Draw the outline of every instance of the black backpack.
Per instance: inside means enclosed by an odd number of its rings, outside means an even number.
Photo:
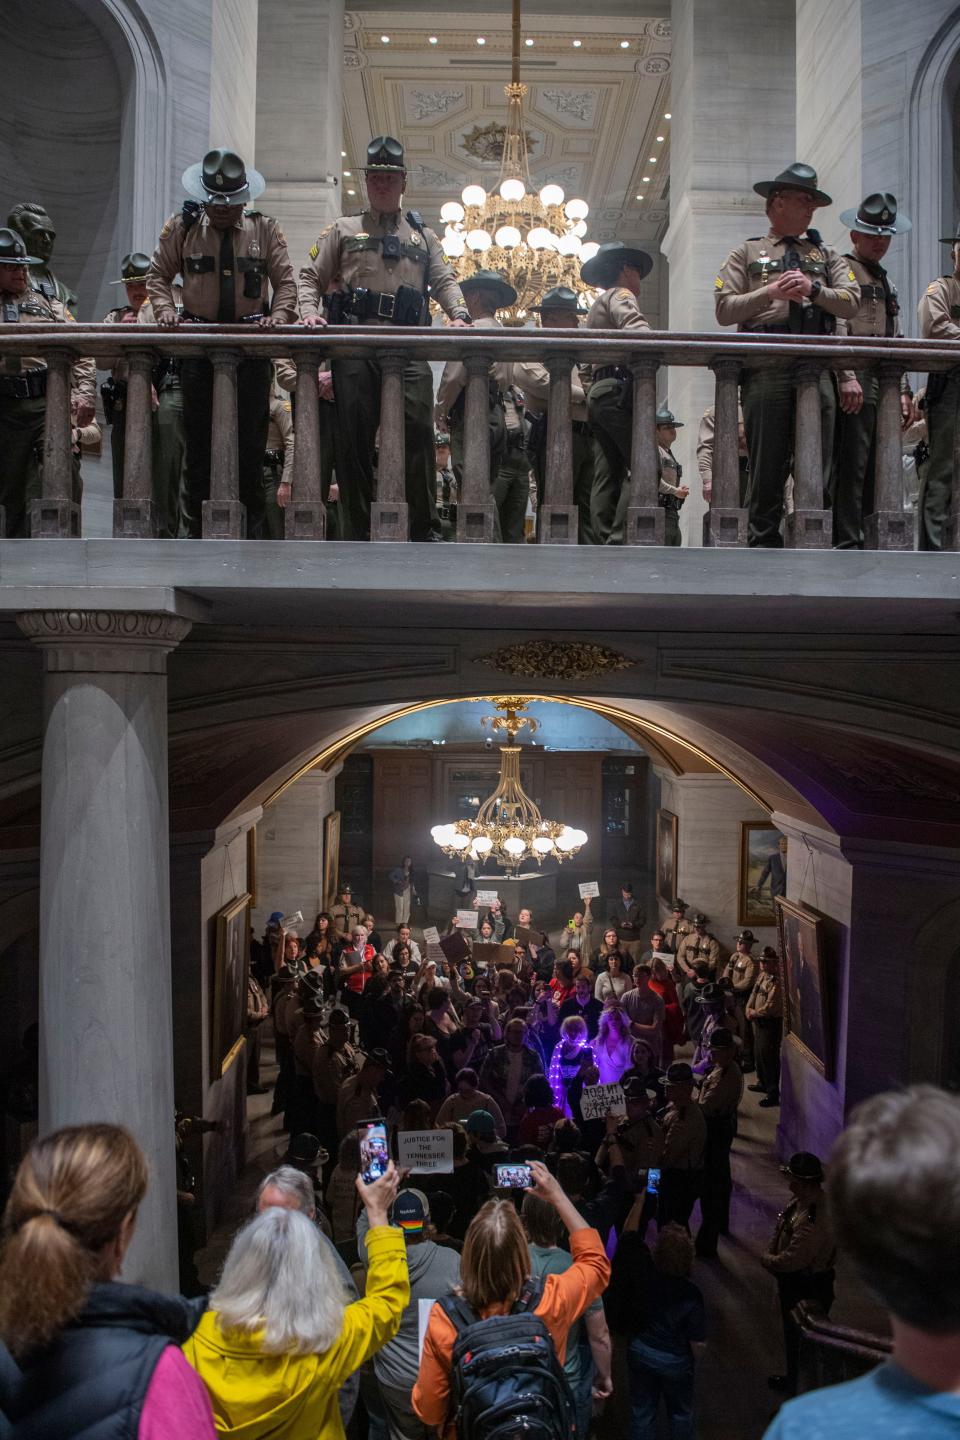
[[[545,1322],[533,1313],[543,1296],[539,1283],[529,1279],[510,1315],[479,1319],[463,1297],[451,1294],[438,1301],[456,1330],[451,1369],[451,1389],[457,1440],[577,1440],[574,1400]]]

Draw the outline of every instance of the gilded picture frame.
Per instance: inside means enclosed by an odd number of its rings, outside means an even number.
[[[336,810],[329,813],[324,820],[324,839],[322,885],[322,908],[329,911],[335,902],[339,891],[339,865],[341,822],[341,812]]]
[[[256,827],[252,826],[247,832],[247,890],[250,897],[251,908],[255,908],[258,902],[257,881],[257,836]]]
[[[247,981],[249,962],[249,915],[251,898],[249,893],[244,893],[221,908],[215,917],[216,935],[211,1016],[211,1077],[217,1078],[225,1074],[241,1049],[246,1025]]]
[[[677,895],[678,877],[678,817],[674,813],[659,808],[656,815],[656,891],[658,900],[669,909]]]
[[[738,925],[751,927],[775,926],[777,922],[775,904],[777,897],[786,895],[786,838],[776,826],[766,821],[743,821],[741,825],[741,836],[738,881]]]
[[[834,1048],[831,977],[824,942],[825,917],[808,907],[778,896],[776,904],[781,961],[785,1041],[796,1048],[824,1079],[832,1080],[834,1068]]]

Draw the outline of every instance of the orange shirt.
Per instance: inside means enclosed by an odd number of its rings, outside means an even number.
[[[553,1339],[559,1363],[564,1364],[567,1338],[571,1325],[605,1289],[610,1277],[610,1266],[599,1233],[589,1227],[570,1233],[570,1246],[573,1263],[565,1273],[548,1275],[544,1281],[543,1294],[535,1312],[545,1323]],[[440,1427],[442,1436],[453,1436],[455,1432],[450,1417],[450,1373],[456,1330],[438,1303],[433,1305],[425,1337],[418,1378],[412,1393],[413,1410],[425,1424]],[[505,1305],[496,1305],[484,1310],[482,1318],[506,1313]]]

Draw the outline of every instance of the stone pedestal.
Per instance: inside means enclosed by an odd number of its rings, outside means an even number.
[[[670,226],[661,247],[669,262],[669,329],[677,331],[709,331],[717,329],[714,306],[714,279],[728,252],[746,237],[765,233],[764,201],[752,191],[754,181],[777,174],[794,159],[795,103],[795,0],[673,0]],[[685,424],[675,447],[691,492],[679,515],[685,545],[702,544],[704,506],[696,461],[697,430],[704,410],[714,402],[714,375],[707,369],[680,366],[669,371],[668,406]],[[744,116],[764,117],[750,128],[749,146],[743,143]]]
[[[127,1125],[144,1149],[151,1178],[125,1268],[125,1278],[169,1291],[178,1289],[173,1079],[171,1021],[166,656],[190,630],[189,622],[173,616],[140,612],[30,611],[18,616],[20,629],[44,649],[45,723],[42,763],[40,910],[40,1131],[45,1134],[64,1125],[98,1121]]]

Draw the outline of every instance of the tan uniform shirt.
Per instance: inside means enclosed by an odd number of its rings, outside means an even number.
[[[591,307],[584,322],[586,328],[603,329],[650,330],[649,325],[640,307],[638,298],[630,291],[622,287],[612,287],[598,296]],[[588,390],[592,377],[592,365],[582,365],[580,371],[584,388]]]
[[[294,434],[291,403],[274,395],[270,398],[268,431],[266,450],[283,454],[283,466],[279,484],[292,484],[294,450]]]
[[[0,297],[0,321],[7,324],[77,323],[59,300],[48,299],[28,286],[17,295],[3,293]],[[71,399],[74,404],[81,399],[96,401],[96,366],[92,357],[76,360],[71,368]],[[40,356],[5,354],[0,359],[0,375],[15,376],[27,370],[47,369],[47,362]]]
[[[537,414],[547,413],[549,399],[550,379],[548,369],[537,361],[515,363],[511,368],[511,383],[522,392],[527,410]],[[573,420],[586,422],[588,418],[586,395],[581,381],[579,367],[573,367],[571,381],[571,415]]]
[[[728,255],[715,281],[715,305],[718,324],[735,325],[741,330],[751,330],[760,325],[788,323],[790,301],[768,298],[767,287],[783,270],[783,259],[788,247],[783,239],[768,232],[766,236],[745,241]],[[808,238],[800,238],[794,245],[803,262],[804,272],[824,286],[813,303],[839,318],[849,318],[856,314],[860,297],[859,286],[848,261],[829,245],[816,245]]]
[[[338,275],[344,286],[352,289],[363,288],[393,294],[403,285],[423,292],[427,280],[432,297],[450,317],[469,320],[469,313],[452,267],[444,256],[438,235],[426,226],[422,235],[399,211],[382,214],[368,209],[362,215],[339,217],[322,231],[310,253],[310,263],[301,269],[299,276],[299,300],[301,316],[305,319],[322,312],[322,298]],[[401,242],[402,252],[398,260],[384,260],[379,248],[368,247],[367,242],[395,233]],[[423,253],[427,263],[418,258]]]
[[[436,411],[439,418],[448,416],[465,388],[467,380],[466,366],[461,361],[448,361],[444,366],[437,394]],[[513,367],[503,363],[493,363],[490,368],[490,373],[502,392],[506,392],[511,383],[511,371]],[[503,328],[500,321],[493,315],[481,317],[473,321],[473,328]],[[515,418],[513,427],[508,424],[508,428],[514,428],[522,423]]]
[[[114,357],[102,357],[95,362],[97,369],[111,371],[113,378],[118,381],[124,382],[128,379],[129,363],[119,356]],[[140,318],[132,307],[125,304],[110,310],[104,317],[102,323],[112,325],[131,324]]]
[[[688,1171],[702,1169],[704,1164],[706,1141],[706,1122],[703,1111],[697,1103],[692,1101],[682,1110],[670,1103],[659,1118],[664,1133],[663,1168]]]
[[[743,1094],[743,1076],[739,1065],[734,1061],[724,1069],[715,1065],[704,1078],[699,1095],[699,1105],[706,1116],[716,1116],[735,1117]]]
[[[677,963],[686,974],[692,973],[693,963],[698,960],[706,961],[715,973],[720,957],[719,942],[709,933],[700,938],[694,929],[679,945],[677,951]]]
[[[221,300],[221,278],[232,287],[233,303],[231,321],[268,312],[280,323],[297,322],[296,284],[283,233],[275,220],[254,210],[241,215],[232,229],[234,264],[221,272],[220,264],[222,232],[214,229],[205,211],[187,230],[180,213],[169,218],[163,227],[147,278],[147,291],[158,323],[171,319],[177,307],[172,283],[179,272],[183,278],[182,304],[185,312],[216,324]]]
[[[335,931],[338,936],[350,938],[354,928],[362,925],[364,912],[352,904],[348,905],[339,902],[332,907],[330,914],[334,924]]]
[[[766,1269],[775,1274],[787,1274],[806,1271],[817,1273],[832,1269],[835,1261],[836,1245],[825,1197],[813,1203],[805,1204],[795,1199],[779,1217],[770,1249],[761,1258]]]
[[[668,495],[679,496],[682,487],[681,468],[672,451],[662,446],[658,446],[660,462],[659,485],[659,493]]]
[[[702,485],[705,491],[712,486],[713,461],[715,437],[715,406],[711,405],[704,412],[698,430],[696,453],[698,470]],[[743,435],[743,412],[738,403],[737,412],[738,432]],[[740,454],[746,454],[745,448],[741,445]]]
[[[314,1052],[312,1073],[315,1094],[320,1102],[326,1104],[337,1104],[339,1096],[340,1088],[347,1079],[360,1071],[360,1060],[357,1051],[347,1042],[336,1052],[331,1053],[327,1044],[323,1045]]]
[[[683,919],[677,922],[670,918],[662,927],[665,944],[670,953],[675,955],[682,941],[689,935],[693,933],[693,926],[687,921]]]
[[[315,1056],[321,1048],[325,1046],[326,1039],[320,1027],[303,1023],[296,1032],[293,1038],[293,1053],[295,1065],[295,1071],[298,1076],[311,1076],[313,1072]]]
[[[918,306],[918,319],[921,338],[954,341],[960,340],[960,278],[951,275],[938,278],[929,285]]]
[[[652,1115],[633,1122],[622,1121],[617,1129],[616,1136],[623,1157],[625,1168],[632,1173],[648,1170],[661,1164],[664,1148],[664,1132]]]
[[[752,956],[736,952],[731,957],[723,971],[723,977],[731,980],[735,994],[744,1000],[748,997],[753,988],[758,970],[758,961]]]
[[[746,1006],[753,1011],[755,1017],[774,1018],[781,1018],[783,1013],[781,988],[778,976],[761,973],[754,986]]]

